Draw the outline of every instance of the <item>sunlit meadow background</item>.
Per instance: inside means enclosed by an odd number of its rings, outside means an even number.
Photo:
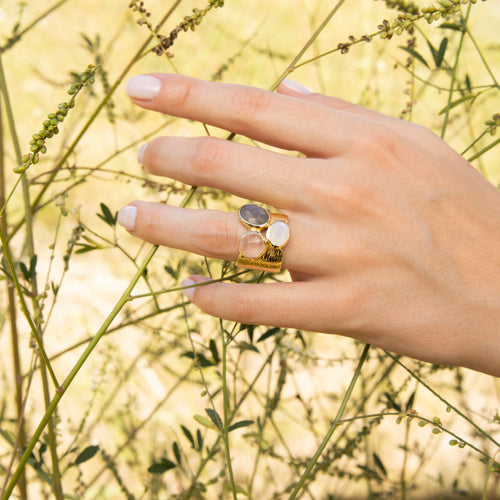
[[[44,431],[35,445],[28,465],[11,497],[108,499],[205,498],[287,498],[328,430],[354,372],[362,346],[348,339],[311,333],[235,326],[205,317],[184,301],[179,291],[153,294],[173,289],[193,271],[219,277],[236,271],[204,259],[161,247],[132,293],[145,296],[126,302],[62,398],[55,414],[55,445]],[[1,0],[0,5],[0,47],[5,47],[16,26],[20,33],[53,5],[59,5],[0,54],[21,152],[28,152],[31,137],[60,102],[69,100],[66,91],[88,64],[100,63],[93,86],[83,89],[57,136],[47,142],[48,153],[28,171],[31,201],[51,181],[30,216],[37,258],[36,277],[44,306],[41,312],[44,346],[61,383],[117,302],[150,249],[114,225],[115,211],[135,198],[180,204],[189,188],[166,179],[147,178],[135,160],[138,147],[155,135],[205,135],[203,125],[144,112],[131,105],[123,89],[128,76],[150,71],[176,71],[197,77],[271,88],[335,4],[318,0],[226,0],[224,7],[212,9],[194,31],[181,32],[171,50],[173,59],[148,53],[133,59],[150,34],[126,0],[69,0],[61,2]],[[382,352],[372,348],[343,418],[361,418],[337,428],[318,465],[299,493],[301,498],[500,498],[499,476],[485,461],[499,452],[491,438],[500,438],[500,383],[497,379],[469,371],[436,367],[401,358],[402,366]],[[300,66],[290,77],[320,92],[338,96],[394,116],[401,116],[441,132],[450,79],[461,32],[420,21],[415,29],[416,51],[426,62],[404,49],[411,34],[355,44],[346,55],[338,51]],[[20,351],[26,445],[45,412],[43,389],[30,331],[16,301],[17,337],[13,337],[6,279],[2,285],[0,320],[0,491],[5,488],[23,450],[12,451],[18,430],[12,340],[16,338]],[[305,62],[361,35],[376,33],[381,22],[398,14],[383,1],[347,0],[302,58]],[[464,151],[484,131],[485,121],[500,110],[499,87],[452,108],[445,137],[458,152]],[[495,77],[500,78],[500,2],[490,0],[473,5],[467,25]],[[30,284],[18,263],[31,267],[25,225],[18,227],[26,211],[21,186],[17,187],[5,211],[12,254],[28,301]],[[456,77],[465,93],[454,94],[453,101],[467,94],[467,76],[473,90],[494,83],[471,39],[464,40]],[[146,0],[153,27],[172,8],[160,33],[167,34],[196,8],[206,8],[205,1]],[[1,105],[5,191],[8,195],[16,181],[16,158],[4,100]],[[201,187],[189,206],[234,209],[242,201]],[[221,386],[226,380],[231,423],[244,422],[228,434],[228,453],[209,417],[224,415]],[[494,148],[473,163],[496,185],[500,182],[499,150]],[[449,40],[442,69],[437,70],[427,39],[438,49],[445,35]],[[75,139],[116,81],[117,88],[76,145]],[[469,158],[496,139],[487,134],[465,155]],[[226,352],[227,366],[223,369],[222,331],[235,336]],[[65,257],[76,227],[83,229],[65,268]],[[52,180],[51,173],[70,146],[73,150]],[[52,445],[61,478],[56,479],[49,449]],[[432,422],[421,428],[421,418],[407,419],[412,412]],[[226,137],[226,132],[210,129],[210,134]],[[233,479],[226,463],[230,453]]]

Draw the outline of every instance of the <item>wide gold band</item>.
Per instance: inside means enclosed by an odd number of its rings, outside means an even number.
[[[242,224],[249,230],[241,236],[239,248],[239,254],[236,264],[240,267],[270,272],[280,272],[282,267],[283,259],[283,247],[288,243],[290,235],[288,223],[288,216],[280,213],[271,213],[259,206],[254,204],[246,204],[239,209],[239,217]]]

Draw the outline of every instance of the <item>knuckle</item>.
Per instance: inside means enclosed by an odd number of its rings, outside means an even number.
[[[190,98],[192,94],[192,83],[190,79],[173,77],[169,83],[168,98],[169,104],[177,108],[181,108],[186,106],[189,102]]]
[[[358,136],[356,140],[361,153],[367,157],[379,167],[390,166],[394,164],[394,160],[397,155],[397,151],[399,142],[394,133],[385,127],[381,126],[371,126],[365,133]]]
[[[143,160],[143,164],[148,173],[155,175],[159,172],[162,161],[163,154],[162,153],[164,138],[160,137],[156,137],[149,142],[145,150]]]
[[[362,330],[365,326],[366,321],[365,316],[369,306],[367,294],[363,292],[359,286],[346,284],[343,288],[336,293],[334,299],[335,323],[340,326],[343,330],[353,333]]]
[[[225,165],[227,164],[227,152],[222,141],[210,138],[198,138],[193,141],[190,160],[190,166],[197,181],[202,182],[207,180],[212,177],[214,173],[221,169]]]
[[[211,216],[206,218],[202,226],[200,226],[200,233],[196,239],[198,241],[203,242],[203,248],[199,248],[197,253],[207,254],[214,257],[221,257],[228,256],[233,248],[235,247],[235,240],[231,226],[228,222],[214,216]]]
[[[259,311],[261,310],[261,305],[257,296],[251,295],[243,291],[235,294],[233,297],[233,308],[234,316],[240,323],[249,324],[254,324],[259,315]]]
[[[245,124],[249,122],[261,120],[269,107],[272,94],[268,92],[242,87],[236,89],[232,96],[229,111],[232,121],[238,124]]]

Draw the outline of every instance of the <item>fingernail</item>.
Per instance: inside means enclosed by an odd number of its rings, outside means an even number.
[[[161,87],[161,82],[158,78],[148,75],[138,75],[129,79],[126,84],[126,91],[130,97],[142,100],[153,100],[158,94]]]
[[[196,283],[194,280],[187,278],[188,279],[184,279],[180,284],[180,287],[190,287],[192,288],[185,288],[182,292],[191,302],[194,298],[195,289],[193,287]]]
[[[310,94],[315,92],[311,89],[293,80],[287,79],[285,78],[280,84],[284,86],[290,90],[291,90],[297,93],[304,94]]]
[[[148,145],[148,143],[146,143],[140,148],[137,154],[137,159],[140,164],[144,163],[143,162],[144,153]]]
[[[128,205],[119,210],[117,220],[119,224],[123,227],[128,230],[134,230],[135,226],[135,222],[137,213],[137,207],[132,205]]]

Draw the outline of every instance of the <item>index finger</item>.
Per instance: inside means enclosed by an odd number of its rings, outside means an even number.
[[[247,86],[232,84],[208,82],[181,75],[169,74],[152,74],[133,77],[127,83],[127,93],[141,107],[171,115],[195,120],[222,128],[283,149],[299,151],[309,156],[328,157],[340,154],[349,149],[356,140],[356,132],[362,124],[365,128],[371,121],[350,114],[289,96]]]

